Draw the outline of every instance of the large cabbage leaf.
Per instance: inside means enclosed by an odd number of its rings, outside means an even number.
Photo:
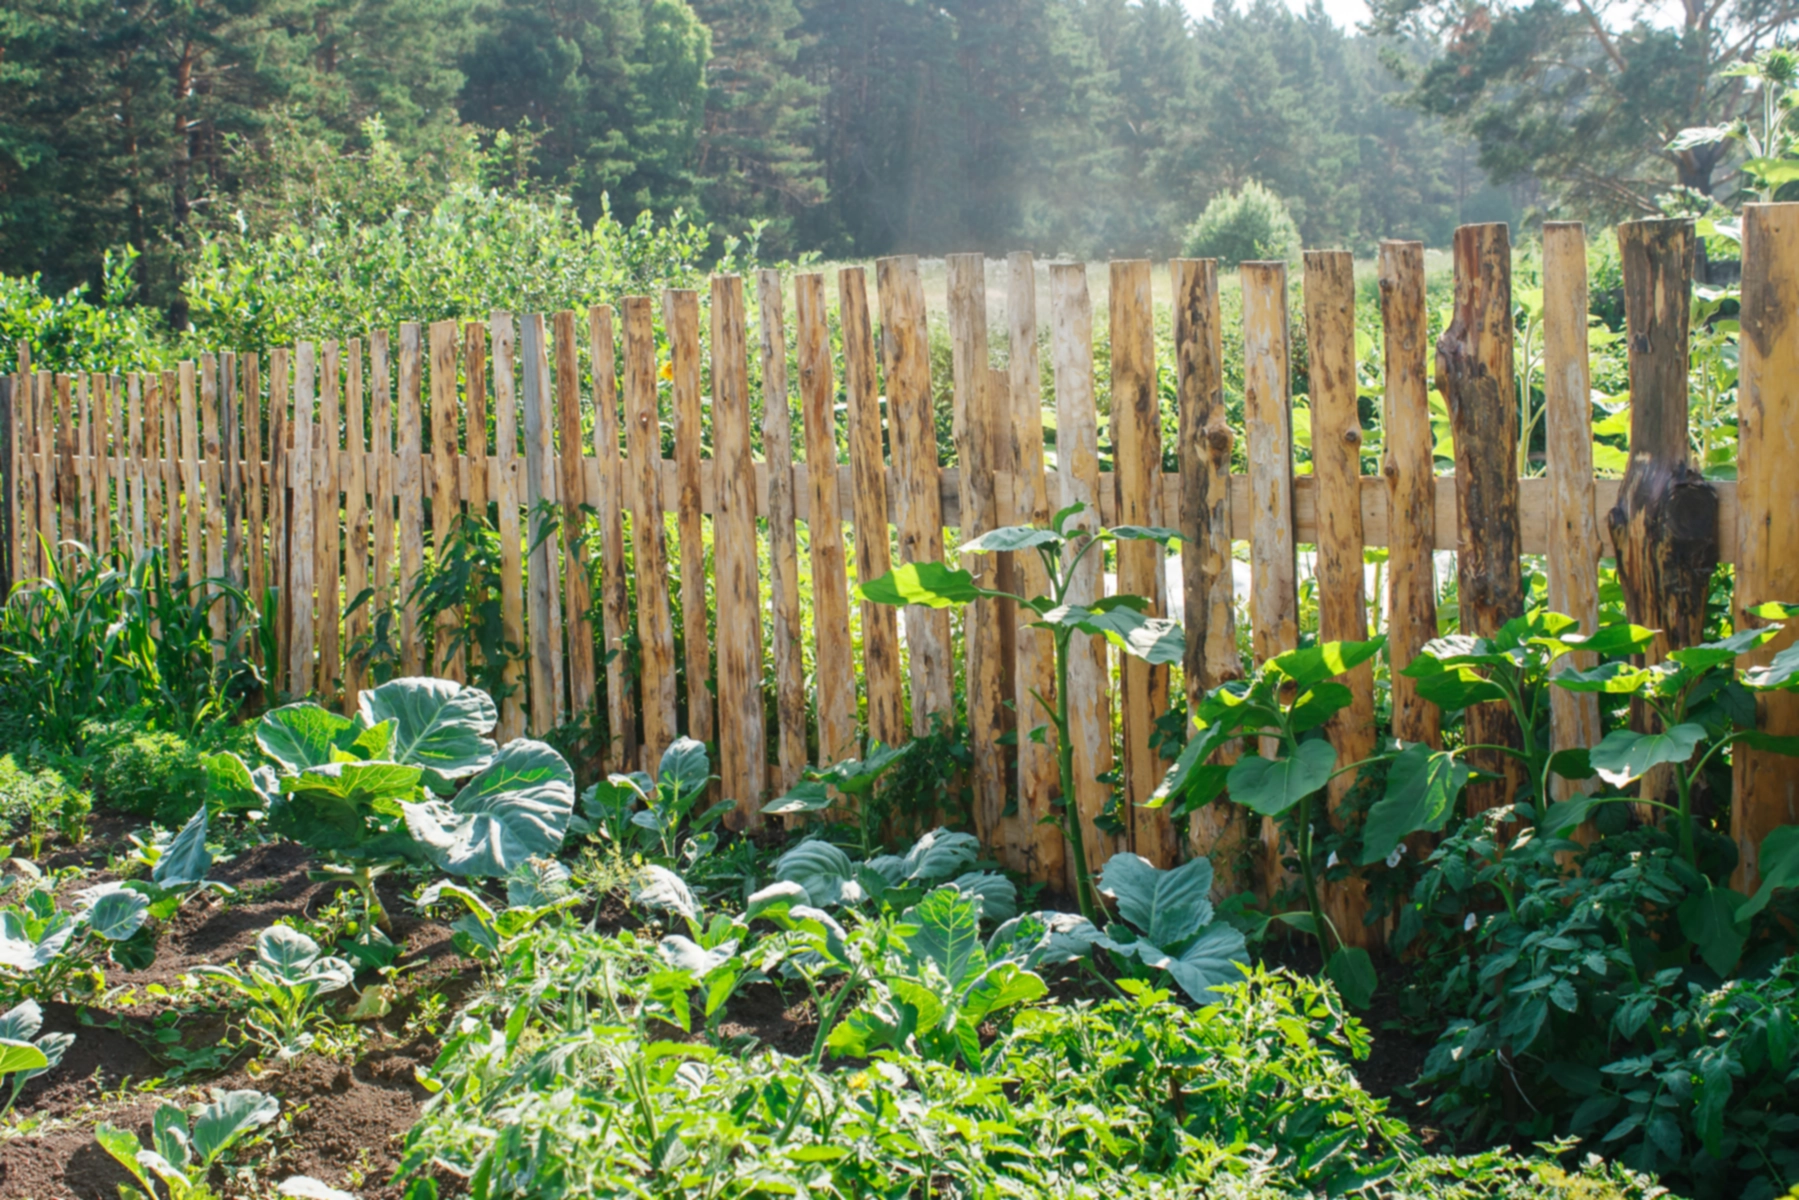
[[[405,803],[403,807],[409,831],[439,868],[463,876],[504,876],[534,856],[556,854],[566,834],[575,799],[573,771],[559,753],[542,742],[520,738],[505,746],[484,770],[464,786],[450,802]]]

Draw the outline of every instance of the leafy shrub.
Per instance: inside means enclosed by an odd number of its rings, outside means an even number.
[[[1225,266],[1235,266],[1246,260],[1292,259],[1300,248],[1300,234],[1283,201],[1273,192],[1252,179],[1236,192],[1220,193],[1210,201],[1198,219],[1186,231],[1183,250],[1189,257],[1218,258]]]
[[[111,721],[87,723],[81,730],[90,777],[103,803],[114,809],[173,827],[179,827],[204,804],[207,792],[206,761],[209,749],[174,732],[153,727],[145,710]]]
[[[206,1182],[211,1169],[227,1149],[255,1129],[273,1121],[279,1113],[279,1100],[254,1090],[225,1091],[212,1102],[188,1111],[166,1101],[154,1115],[152,1146],[142,1147],[134,1133],[102,1121],[95,1130],[98,1143],[136,1179],[142,1190],[122,1184],[119,1190],[123,1200],[158,1200],[157,1181],[166,1190],[170,1200],[210,1200],[215,1194]]]
[[[92,809],[92,796],[85,791],[70,785],[60,772],[49,768],[33,770],[21,767],[11,754],[0,757],[0,838],[15,839],[22,835],[28,840],[31,858],[41,857],[44,839],[54,830],[73,843],[79,843],[85,836],[87,819]]]
[[[245,1034],[283,1059],[296,1058],[314,1043],[310,1027],[320,1015],[317,1004],[322,996],[352,985],[353,969],[346,960],[325,954],[313,939],[294,929],[279,925],[263,930],[256,940],[255,959],[243,966],[201,966],[196,973],[216,980],[239,996],[245,1005]]]

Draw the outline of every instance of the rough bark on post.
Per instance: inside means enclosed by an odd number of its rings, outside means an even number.
[[[460,511],[457,465],[460,451],[458,388],[458,346],[460,327],[455,320],[433,322],[429,328],[432,504],[432,540],[434,564],[440,569],[445,562]],[[448,607],[438,613],[434,625],[433,656],[435,672],[458,681],[465,679],[464,656],[459,645],[451,652],[457,640],[461,621],[457,610]]]
[[[911,255],[878,259],[877,280],[882,310],[881,344],[889,414],[889,432],[897,481],[898,558],[901,563],[943,561],[943,528],[940,486],[940,465],[934,420],[926,310],[917,259]],[[930,733],[934,715],[953,716],[953,655],[948,611],[914,604],[902,610],[910,667],[912,731],[916,737]]]
[[[1582,633],[1594,632],[1598,620],[1597,567],[1601,549],[1594,499],[1588,333],[1588,285],[1584,226],[1577,222],[1546,222],[1543,229],[1544,357],[1547,467],[1552,492],[1547,563],[1548,607],[1579,620]],[[1556,750],[1595,746],[1603,733],[1597,696],[1550,688],[1552,747]],[[1552,783],[1557,800],[1597,787],[1596,781],[1578,782],[1557,778]],[[1587,669],[1597,660],[1592,654],[1575,654],[1561,660],[1566,669]]]
[[[421,634],[418,628],[418,605],[411,592],[423,571],[422,507],[423,503],[422,421],[421,410],[422,363],[421,327],[414,322],[400,325],[400,352],[395,485],[399,531],[399,565],[398,593],[401,606],[402,669],[409,675],[419,675],[424,669]]]
[[[1765,602],[1799,600],[1799,487],[1794,487],[1793,466],[1799,459],[1799,204],[1747,204],[1744,214],[1738,433],[1738,539],[1735,614],[1739,629],[1760,623],[1745,610]],[[1734,780],[1731,831],[1740,854],[1733,884],[1746,894],[1760,885],[1758,851],[1762,840],[1774,828],[1799,822],[1799,774],[1788,757],[1739,745],[1733,752]],[[1757,696],[1757,726],[1768,735],[1799,736],[1799,694],[1772,691]],[[1795,641],[1792,625],[1748,658],[1761,665]]]
[[[557,585],[559,559],[552,529],[554,497],[557,489],[552,432],[552,388],[546,327],[542,314],[526,314],[522,320],[521,352],[528,543],[531,549],[526,570],[531,730],[540,736],[562,722],[563,704],[561,593]]]
[[[509,656],[504,675],[507,693],[500,703],[499,731],[502,741],[509,741],[525,733],[524,697],[528,686],[522,652],[525,645],[523,553],[519,517],[517,322],[510,312],[497,311],[490,314],[489,327],[492,347],[497,485],[497,533],[501,543],[502,631],[505,642],[521,651]]]
[[[1205,692],[1242,675],[1236,637],[1230,494],[1230,470],[1234,438],[1227,420],[1223,390],[1223,346],[1216,259],[1175,259],[1170,262],[1179,411],[1180,527],[1186,645],[1183,667],[1188,712],[1196,712]],[[1221,798],[1192,815],[1189,831],[1195,853],[1212,858],[1219,889],[1227,894],[1241,889],[1234,864],[1247,828],[1242,809]]]
[[[948,257],[948,300],[954,379],[955,428],[961,486],[959,539],[964,543],[999,524],[992,457],[995,443],[992,424],[996,408],[991,392],[983,255],[957,254]],[[1001,615],[998,601],[978,600],[966,610],[964,622],[967,715],[974,766],[972,774],[976,834],[987,847],[997,845],[1007,798],[1005,752],[999,741],[1004,729]],[[963,564],[982,588],[995,588],[999,582],[996,555],[968,555]]]
[[[1379,275],[1383,325],[1384,439],[1383,473],[1387,483],[1388,523],[1388,655],[1392,693],[1392,732],[1399,739],[1440,745],[1440,711],[1417,695],[1416,683],[1401,673],[1427,641],[1438,635],[1434,552],[1435,484],[1434,451],[1428,399],[1428,341],[1422,242],[1385,240],[1380,244]]]
[[[1162,446],[1149,260],[1117,260],[1110,263],[1111,413],[1114,426],[1118,525],[1161,526]],[[1170,868],[1176,864],[1176,839],[1166,810],[1143,808],[1165,774],[1168,764],[1150,744],[1155,722],[1167,708],[1169,670],[1126,654],[1121,663],[1123,775],[1122,815],[1131,829],[1133,850],[1159,867]],[[1156,541],[1132,540],[1116,544],[1117,591],[1147,597],[1150,614],[1163,616],[1163,549]]]
[[[1319,601],[1319,641],[1364,641],[1368,635],[1363,556],[1364,536],[1360,499],[1363,432],[1359,416],[1355,342],[1355,287],[1353,258],[1348,251],[1311,251],[1304,254],[1304,298],[1307,331],[1317,534],[1316,578]],[[1339,680],[1351,689],[1352,701],[1333,715],[1326,729],[1341,767],[1371,756],[1376,746],[1373,662],[1364,662]],[[1338,934],[1346,944],[1368,948],[1380,942],[1378,928],[1364,923],[1366,886],[1361,876],[1354,874],[1325,890],[1325,903]],[[1332,819],[1358,781],[1356,772],[1345,772],[1331,780],[1327,794]]]
[[[1059,792],[1058,743],[1053,724],[1036,697],[1055,704],[1054,640],[1047,630],[1032,628],[1037,616],[1028,609],[1019,611],[1013,700],[1018,720],[1018,792],[1020,852],[1027,860],[1027,875],[1034,881],[1058,881],[1065,876],[1066,845],[1060,830],[1046,818],[1053,816],[1051,802]],[[1009,389],[1017,414],[1012,422],[1015,508],[1012,519],[1015,523],[1047,524],[1053,514],[1045,469],[1041,367],[1039,353],[1034,260],[1026,251],[1008,257]],[[1048,594],[1049,579],[1035,551],[1016,555],[1014,571],[1024,597]],[[1041,742],[1030,735],[1037,727],[1044,729]]]
[[[610,739],[607,760],[612,771],[625,772],[635,767],[637,750],[635,723],[636,707],[627,674],[626,638],[630,628],[628,584],[625,574],[623,519],[625,481],[620,453],[614,314],[611,305],[589,307],[590,358],[594,384],[594,418],[592,436],[602,486],[594,506],[600,530],[601,577],[600,600]]]
[[[720,772],[725,799],[735,803],[726,819],[733,830],[760,826],[766,757],[755,478],[750,436],[750,399],[743,280],[737,275],[714,275],[711,281],[711,373],[716,497],[714,517],[718,644],[718,683]]]
[[[708,743],[714,738],[714,698],[707,615],[708,611],[704,549],[702,486],[703,411],[700,379],[701,363],[698,292],[688,289],[667,289],[664,293],[664,320],[669,352],[670,385],[673,416],[679,579],[688,735]]]
[[[637,594],[638,632],[642,656],[643,770],[655,773],[661,756],[677,735],[673,635],[666,581],[668,552],[661,484],[661,428],[652,304],[648,297],[626,297],[623,306],[624,376],[628,450],[635,488],[631,530],[639,588]]]
[[[1454,243],[1455,283],[1453,321],[1436,344],[1437,389],[1444,395],[1452,422],[1455,450],[1458,523],[1458,595],[1460,632],[1485,638],[1523,611],[1518,494],[1518,415],[1514,376],[1509,233],[1506,224],[1496,223],[1458,226]],[[1470,754],[1472,764],[1505,778],[1470,785],[1467,792],[1470,814],[1508,802],[1522,775],[1513,758],[1497,751]],[[1520,746],[1522,736],[1508,708],[1495,701],[1468,709],[1465,739],[1471,744]]]
[[[596,687],[596,678],[585,531],[586,515],[583,509],[586,479],[580,396],[579,340],[575,312],[566,310],[555,313],[551,330],[554,342],[556,418],[560,441],[557,463],[561,521],[563,595],[569,714],[576,722],[588,721]]]
[[[1660,631],[1642,661],[1660,662],[1670,651],[1702,642],[1707,594],[1719,554],[1717,493],[1690,461],[1688,433],[1688,332],[1695,237],[1692,223],[1683,219],[1626,222],[1618,227],[1625,298],[1631,404],[1630,460],[1616,502],[1607,519],[1629,620]],[[1673,788],[1672,765],[1653,769],[1640,782],[1643,800],[1664,798]],[[1654,732],[1656,721],[1646,704],[1632,700],[1632,726],[1640,732]],[[1653,808],[1638,806],[1642,819],[1653,820]]]
[[[784,794],[798,782],[806,764],[806,692],[801,604],[798,583],[798,552],[790,406],[782,281],[779,270],[761,270],[757,276],[764,449],[768,481],[769,583],[778,739],[776,772],[769,789],[772,794]]]

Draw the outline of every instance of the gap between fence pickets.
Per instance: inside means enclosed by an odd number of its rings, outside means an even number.
[[[1520,514],[1522,553],[1548,553],[1552,487],[1547,477],[1528,477],[1520,480]],[[1382,476],[1362,475],[1359,482],[1365,547],[1378,548],[1388,545],[1387,484]],[[1720,562],[1737,561],[1738,525],[1736,482],[1710,481],[1718,493]],[[1456,549],[1454,475],[1438,475],[1436,481],[1434,549]],[[1307,474],[1295,477],[1295,543],[1316,543],[1316,480]],[[1232,539],[1250,541],[1252,497],[1246,475],[1231,475]],[[960,478],[958,467],[941,468],[939,486],[945,530],[959,528]],[[793,468],[795,519],[810,521],[809,468],[798,463]],[[1015,473],[995,473],[995,487],[1001,511],[1014,511],[1014,495],[1025,486]],[[717,495],[713,461],[702,461],[700,495],[702,513],[715,514]],[[1621,480],[1596,477],[1593,481],[1595,511],[1606,512],[1615,504]],[[837,467],[839,505],[843,522],[854,521],[851,467]],[[1112,472],[1101,472],[1101,522],[1111,526],[1117,519]],[[1164,512],[1178,512],[1180,475],[1168,471],[1162,474]],[[769,475],[767,464],[755,462],[755,487],[758,512],[767,512]],[[597,459],[583,455],[586,496],[599,496],[602,477]],[[902,484],[898,470],[888,467],[889,521],[898,525],[896,492]],[[664,495],[676,495],[676,463],[663,458],[661,468]],[[489,495],[499,495],[500,469],[494,459],[488,459]],[[457,455],[458,478],[466,492],[471,464],[466,456]],[[636,511],[636,488],[627,481],[624,509]],[[552,463],[551,481],[560,481],[560,454]],[[558,486],[547,499],[561,500]],[[266,487],[267,463],[260,468]]]

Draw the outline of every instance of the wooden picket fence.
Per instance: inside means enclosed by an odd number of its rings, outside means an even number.
[[[189,574],[280,594],[278,679],[285,690],[351,706],[362,681],[345,651],[384,606],[396,606],[406,672],[465,673],[462,661],[428,662],[408,588],[462,510],[497,514],[507,639],[526,649],[501,707],[503,736],[542,732],[602,705],[612,736],[604,769],[650,768],[679,731],[714,743],[734,827],[748,827],[803,771],[923,732],[955,703],[952,672],[963,671],[975,826],[1000,860],[1038,881],[1066,883],[1064,844],[1044,818],[1058,792],[1054,742],[1006,734],[1041,723],[1031,692],[1052,692],[1050,642],[1010,605],[986,600],[966,614],[958,652],[948,612],[861,605],[856,653],[850,578],[867,579],[900,562],[940,560],[949,528],[971,533],[1083,502],[1104,522],[1178,526],[1188,654],[1179,676],[1189,698],[1239,673],[1231,541],[1248,541],[1252,580],[1248,617],[1257,660],[1298,644],[1297,548],[1315,545],[1321,639],[1367,637],[1363,549],[1386,546],[1393,734],[1434,742],[1438,715],[1397,672],[1439,628],[1433,552],[1457,550],[1461,629],[1485,634],[1522,609],[1521,555],[1544,555],[1552,606],[1593,622],[1598,559],[1617,553],[1633,618],[1666,630],[1656,654],[1695,638],[1712,563],[1734,562],[1740,603],[1799,599],[1799,488],[1777,479],[1799,461],[1799,204],[1749,207],[1744,260],[1738,482],[1706,482],[1687,466],[1686,363],[1693,228],[1678,221],[1622,226],[1633,401],[1631,470],[1622,482],[1593,477],[1584,230],[1568,223],[1544,229],[1547,475],[1520,479],[1508,229],[1480,224],[1456,232],[1454,321],[1434,348],[1428,343],[1422,244],[1388,240],[1378,255],[1384,347],[1384,461],[1380,475],[1361,474],[1352,263],[1345,251],[1307,252],[1301,286],[1309,352],[1313,471],[1295,477],[1291,421],[1287,263],[1242,265],[1246,474],[1231,474],[1217,264],[1173,261],[1173,356],[1158,359],[1148,260],[1110,263],[1109,471],[1102,471],[1092,308],[1084,264],[1050,264],[1047,323],[1036,308],[1038,264],[1026,253],[1007,259],[1007,366],[992,366],[982,257],[948,259],[956,468],[939,466],[924,288],[915,258],[883,258],[874,266],[878,329],[865,268],[845,267],[835,278],[844,378],[836,381],[824,275],[759,272],[753,349],[742,278],[717,275],[709,288],[710,397],[702,395],[702,296],[674,289],[660,298],[667,359],[660,358],[651,297],[574,312],[375,329],[364,339],[184,361],[176,370],[108,378],[21,370],[12,382],[6,453],[10,567],[21,582],[44,570],[38,542],[72,538],[119,557],[161,545]],[[1264,884],[1281,873],[1276,834],[1220,803],[1178,828],[1147,801],[1167,766],[1150,745],[1172,675],[1094,644],[1074,655],[1070,688],[1078,807],[1094,865],[1127,848],[1163,865],[1197,851]],[[1755,843],[1773,825],[1795,821],[1799,775],[1785,759],[1739,750],[1733,824],[1751,878]],[[1349,677],[1356,701],[1329,728],[1346,761],[1375,747],[1373,668]],[[1116,588],[1167,601],[1162,548],[1136,541],[1116,548]],[[1553,726],[1559,744],[1589,743],[1600,731],[1594,698],[1556,694]],[[1433,376],[1452,417],[1457,471],[1436,475],[1428,405]],[[1041,587],[1032,555],[965,561],[984,584]],[[1158,378],[1170,371],[1177,387],[1179,472],[1165,472]],[[1761,699],[1767,729],[1799,734],[1799,700]],[[686,710],[678,711],[671,564],[678,563]],[[1470,741],[1515,739],[1503,712],[1472,713]],[[1099,834],[1092,823],[1116,787],[1124,834]],[[751,362],[760,373],[762,458],[753,457]],[[1072,600],[1099,595],[1103,567],[1090,555]],[[809,559],[811,622],[801,614],[800,524]],[[1331,891],[1340,919],[1360,911],[1354,883]],[[1042,395],[1039,327],[1046,323],[1053,389]],[[1502,802],[1508,782],[1474,788],[1475,808]],[[1044,454],[1044,403],[1055,405],[1053,463]],[[235,616],[222,600],[213,619],[223,641]],[[714,548],[709,582],[700,548],[708,519]],[[805,444],[789,444],[796,391]],[[672,419],[674,458],[662,458],[662,426]]]

